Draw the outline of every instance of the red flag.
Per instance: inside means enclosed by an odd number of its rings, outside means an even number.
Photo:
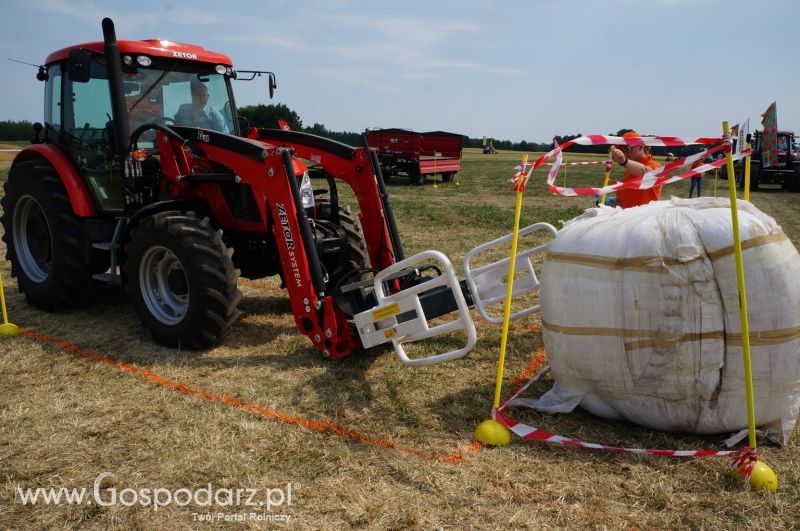
[[[280,119],[277,120],[277,121],[279,125],[280,129],[288,131],[292,130],[291,129],[290,125],[285,121]]]
[[[777,139],[777,115],[776,102],[773,102],[762,115],[763,136],[761,140],[762,162],[762,167],[778,166]]]

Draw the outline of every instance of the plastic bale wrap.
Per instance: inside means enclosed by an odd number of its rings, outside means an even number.
[[[704,434],[734,432],[747,427],[741,327],[729,200],[710,198],[690,200],[672,199],[625,210],[604,207],[592,209],[568,223],[551,244],[543,266],[541,296],[544,341],[556,385],[532,405],[546,411],[570,411],[578,405],[601,417],[627,420],[653,429]],[[775,221],[748,202],[739,201],[739,216],[748,306],[756,421],[769,437],[785,445],[794,427],[800,402],[800,256]]]

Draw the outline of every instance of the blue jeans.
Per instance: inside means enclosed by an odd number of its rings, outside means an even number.
[[[689,198],[691,198],[693,194],[694,189],[697,188],[697,197],[701,196],[702,177],[692,177],[691,180],[690,190],[689,194]]]

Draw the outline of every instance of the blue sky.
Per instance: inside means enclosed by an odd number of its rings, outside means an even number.
[[[798,37],[800,3],[795,0],[597,0],[485,1],[227,0],[104,2],[93,0],[3,0],[0,24],[0,57],[41,63],[50,51],[75,43],[102,39],[100,20],[104,15],[114,18],[119,39],[161,38],[192,43],[229,55],[237,68],[271,70],[277,74],[278,88],[273,103],[284,103],[299,114],[305,126],[319,122],[332,130],[361,131],[368,127],[402,127],[417,130],[447,130],[475,137],[488,136],[511,140],[548,141],[556,134],[604,134],[626,127],[653,134],[685,136],[718,135],[722,120],[738,121],[748,117],[760,128],[760,113],[777,100],[779,129],[800,129],[800,41]],[[36,69],[4,60],[0,89],[0,119],[42,120],[43,85],[35,80]],[[236,82],[237,104],[269,103],[265,82]]]

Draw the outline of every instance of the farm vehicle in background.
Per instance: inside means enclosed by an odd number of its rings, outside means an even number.
[[[12,272],[29,303],[48,311],[85,306],[106,282],[122,283],[140,318],[160,344],[197,349],[212,346],[239,318],[239,276],[255,279],[279,274],[287,291],[297,328],[327,357],[339,360],[360,348],[391,342],[405,363],[424,364],[462,356],[475,345],[475,332],[468,308],[475,301],[480,308],[498,301],[505,272],[485,267],[475,271],[474,277],[460,282],[447,258],[432,250],[406,260],[375,150],[355,148],[313,135],[275,129],[240,128],[230,82],[238,77],[268,76],[271,97],[276,79],[270,72],[234,70],[228,57],[196,46],[160,40],[117,41],[112,20],[103,19],[104,41],[73,46],[51,53],[36,77],[45,83],[45,126],[35,124],[34,144],[19,153],[12,164],[2,200],[4,236]],[[401,344],[455,331],[466,331],[467,343],[462,349],[413,361],[406,356]],[[351,187],[359,208],[358,217],[338,204],[337,181]],[[457,319],[429,328],[428,320],[456,311]],[[312,187],[312,181],[324,181],[326,189]],[[180,124],[187,116],[202,123]],[[533,273],[527,283],[538,288]]]
[[[452,182],[456,173],[461,170],[462,136],[457,134],[439,131],[420,133],[402,129],[369,129],[366,134],[368,146],[377,149],[383,175],[387,179],[400,173],[407,174],[412,184],[419,185],[424,184],[427,175],[440,174],[443,182]]]
[[[777,131],[777,153],[778,165],[763,167],[763,131],[755,131],[753,135],[748,135],[747,141],[752,147],[752,154],[750,176],[750,191],[757,191],[760,184],[780,184],[784,189],[800,193],[800,160],[795,134],[789,131]],[[737,187],[744,188],[744,175],[742,163],[737,163],[734,169]],[[722,177],[727,178],[726,167],[722,167]]]

